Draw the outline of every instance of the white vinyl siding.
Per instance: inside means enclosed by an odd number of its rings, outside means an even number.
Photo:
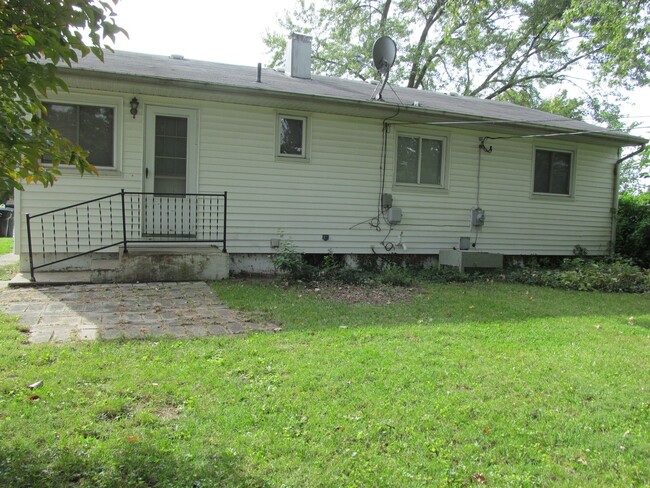
[[[37,213],[115,192],[121,189],[143,191],[144,117],[140,112],[134,120],[128,113],[128,102],[135,92],[144,107],[155,105],[197,110],[198,120],[198,192],[228,192],[228,253],[242,253],[271,254],[270,240],[284,233],[302,252],[361,254],[385,251],[381,243],[388,232],[388,225],[378,232],[367,223],[377,215],[382,159],[382,120],[314,112],[297,116],[308,119],[308,164],[293,164],[296,158],[278,158],[278,109],[202,100],[200,92],[177,90],[182,99],[154,94],[166,87],[144,86],[124,89],[120,137],[122,165],[119,173],[82,176],[67,171],[52,188],[44,189],[31,184],[21,195],[21,213]],[[437,254],[440,249],[456,247],[460,237],[469,236],[478,250],[517,255],[570,255],[577,243],[594,255],[606,253],[610,236],[612,169],[617,157],[617,147],[558,142],[554,150],[572,153],[572,198],[552,198],[531,193],[535,169],[531,161],[536,142],[528,138],[493,140],[493,152],[481,154],[480,190],[477,186],[479,137],[503,135],[453,127],[446,130],[441,181],[444,191],[417,191],[421,185],[406,185],[396,182],[397,135],[388,139],[384,192],[393,194],[393,205],[402,209],[403,218],[387,239],[392,242],[402,233],[408,254]],[[476,205],[478,189],[478,202],[486,214],[486,225],[477,230],[471,227],[471,209]],[[440,140],[439,128],[414,127],[412,133],[421,139]],[[27,244],[24,238],[19,245],[25,253]]]

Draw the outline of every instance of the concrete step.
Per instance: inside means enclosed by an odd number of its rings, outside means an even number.
[[[22,287],[45,286],[56,286],[72,284],[87,284],[92,283],[90,271],[58,271],[53,272],[35,272],[35,277],[36,281],[31,281],[29,273],[17,273],[8,283],[8,287]]]
[[[35,282],[31,282],[29,272],[21,272],[8,283],[10,287],[91,283],[124,283],[160,281],[202,281],[228,278],[230,268],[230,256],[214,246],[159,246],[148,244],[129,246],[128,253],[97,253],[84,256],[85,262],[79,263],[73,259],[63,265],[75,265],[75,268],[49,270],[45,267],[35,272]]]
[[[117,270],[120,266],[120,259],[103,259],[97,260],[93,259],[91,262],[91,271],[98,270]]]

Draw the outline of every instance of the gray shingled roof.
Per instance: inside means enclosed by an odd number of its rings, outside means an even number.
[[[269,68],[262,69],[261,83],[257,83],[257,68],[185,59],[175,59],[170,57],[119,51],[112,52],[106,51],[103,63],[93,56],[87,56],[71,68],[75,73],[90,72],[175,82],[198,83],[204,86],[225,87],[259,91],[271,95],[315,97],[324,101],[348,102],[357,104],[361,102],[399,106],[405,110],[437,116],[432,120],[440,120],[440,115],[447,115],[458,121],[485,121],[496,124],[504,124],[517,125],[548,132],[595,132],[597,136],[624,145],[636,145],[648,142],[642,138],[619,132],[605,130],[597,126],[509,103],[470,97],[449,95],[428,91],[399,87],[386,87],[383,93],[383,102],[370,101],[376,86],[368,83],[331,77],[315,76],[311,79],[298,79]],[[414,102],[420,104],[416,108]]]

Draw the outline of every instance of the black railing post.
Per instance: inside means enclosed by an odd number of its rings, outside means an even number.
[[[34,269],[33,263],[32,240],[31,235],[30,214],[27,212],[26,217],[27,234],[28,240],[29,262],[30,264],[30,281],[35,282]]]
[[[128,253],[127,244],[126,218],[125,203],[125,193],[124,189],[121,189],[121,200],[122,220],[123,240],[123,244],[124,248],[123,253]]]
[[[226,253],[227,251],[226,237],[227,233],[227,192],[224,192],[224,208],[223,229],[223,252]]]

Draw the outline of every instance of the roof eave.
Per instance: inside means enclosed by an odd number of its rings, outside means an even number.
[[[496,132],[495,128],[512,133],[521,133],[523,129],[528,129],[544,138],[550,134],[566,134],[567,138],[584,141],[607,142],[621,147],[646,145],[649,141],[640,137],[603,129],[603,132],[582,131],[539,124],[533,124],[519,121],[477,116],[428,108],[407,106],[387,101],[363,100],[313,94],[294,93],[261,86],[249,87],[215,82],[175,79],[137,74],[117,73],[82,68],[59,67],[61,74],[66,75],[88,77],[105,80],[112,80],[188,88],[212,92],[217,88],[221,93],[244,95],[251,105],[282,107],[282,103],[273,104],[269,99],[270,94],[276,102],[301,100],[317,105],[327,104],[331,107],[338,107],[337,114],[360,116],[356,109],[364,108],[363,116],[384,119],[389,118],[394,121],[433,125],[437,122],[458,122],[460,127],[465,122],[470,122],[473,129]]]

